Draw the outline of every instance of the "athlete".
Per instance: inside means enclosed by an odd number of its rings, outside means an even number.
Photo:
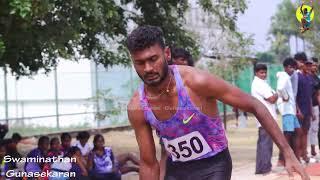
[[[127,38],[127,45],[136,71],[143,82],[140,87],[134,94],[128,105],[128,114],[129,120],[135,132],[140,152],[140,180],[158,180],[160,175],[159,163],[156,157],[155,143],[153,138],[152,127],[156,130],[170,156],[167,161],[165,179],[170,180],[187,179],[205,179],[210,180],[231,179],[232,163],[228,147],[228,143],[221,120],[218,115],[217,99],[232,106],[254,114],[282,151],[285,159],[287,169],[291,178],[293,170],[298,172],[304,180],[309,178],[282,134],[280,129],[264,105],[254,98],[219,78],[208,73],[188,66],[168,66],[167,62],[171,57],[170,49],[165,47],[162,29],[152,26],[141,26],[134,30]]]

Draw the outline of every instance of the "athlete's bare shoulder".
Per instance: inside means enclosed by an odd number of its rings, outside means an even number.
[[[210,97],[217,96],[226,88],[226,84],[222,79],[203,70],[196,68],[188,66],[178,66],[178,68],[184,83],[184,85],[190,88],[195,92],[200,95]]]
[[[138,91],[135,91],[127,106],[127,111],[129,119],[132,125],[134,123],[139,123],[136,121],[140,121],[143,122],[144,120],[144,116],[142,107],[140,105],[140,97]]]

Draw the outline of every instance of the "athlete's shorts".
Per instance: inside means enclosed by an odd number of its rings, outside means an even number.
[[[166,171],[165,180],[230,180],[231,178],[232,166],[232,162],[230,154],[228,148],[227,148],[215,156],[203,159],[186,162],[173,162],[169,157],[166,165]]]
[[[283,131],[286,132],[294,132],[296,128],[300,128],[301,126],[299,122],[299,121],[296,116],[291,114],[287,114],[287,115],[282,116],[282,121]]]

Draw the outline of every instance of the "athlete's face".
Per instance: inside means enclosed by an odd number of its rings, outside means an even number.
[[[294,73],[295,69],[293,66],[289,65],[286,67],[285,68],[285,72],[287,72],[287,74],[291,75],[290,76]]]
[[[304,9],[304,14],[307,14],[308,12],[307,8]]]
[[[267,70],[260,70],[256,72],[255,75],[260,78],[260,79],[265,80],[267,76]]]
[[[168,73],[168,65],[167,60],[169,60],[171,56],[170,49],[168,48],[164,48],[164,49],[159,46],[159,44],[155,44],[145,49],[139,51],[131,52],[131,55],[135,69],[140,78],[144,81],[145,84],[152,86],[156,86],[160,84],[166,77]]]

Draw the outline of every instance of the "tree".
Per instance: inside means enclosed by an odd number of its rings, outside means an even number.
[[[256,55],[257,60],[258,62],[273,63],[275,59],[275,57],[273,53],[271,52],[258,52]]]
[[[166,38],[168,44],[176,44],[192,51],[194,56],[199,54],[198,46],[191,36],[190,33],[183,29],[183,14],[189,6],[187,0],[123,0],[119,1],[109,0],[73,0],[69,1],[63,0],[4,0],[0,2],[0,67],[9,66],[13,74],[17,76],[26,75],[26,76],[35,74],[40,70],[50,71],[53,67],[57,65],[59,57],[76,61],[82,58],[86,58],[91,59],[106,66],[111,66],[117,64],[129,64],[130,62],[124,44],[124,40],[127,34],[126,29],[130,20],[139,25],[144,24],[148,24],[160,26],[164,31]],[[236,32],[235,27],[235,22],[239,13],[243,13],[246,7],[245,0],[234,1],[224,0],[218,2],[209,0],[199,0],[198,2],[206,11],[219,17],[221,27]],[[135,11],[133,11],[125,8],[132,3]]]
[[[278,8],[275,15],[273,17],[272,15],[271,25],[269,33],[273,38],[269,38],[272,39],[271,51],[276,54],[277,58],[281,60],[285,57],[290,55],[290,38],[293,37],[297,38],[300,37],[299,26],[299,24],[295,16],[296,11],[297,7],[289,0],[284,0],[280,5],[279,3]]]
[[[125,61],[123,54],[116,54],[105,48],[105,43],[101,39],[115,38],[126,33],[124,20],[123,10],[112,1],[106,0],[95,1],[91,0],[72,1],[56,0],[52,1],[46,0],[8,0],[0,2],[0,32],[5,48],[4,54],[0,57],[0,66],[8,65],[14,74],[18,76],[23,75],[31,75],[42,69],[48,71],[57,64],[57,58],[59,57],[76,60],[82,57],[93,59],[98,62],[108,65],[118,64]],[[121,45],[118,49],[121,50]]]

